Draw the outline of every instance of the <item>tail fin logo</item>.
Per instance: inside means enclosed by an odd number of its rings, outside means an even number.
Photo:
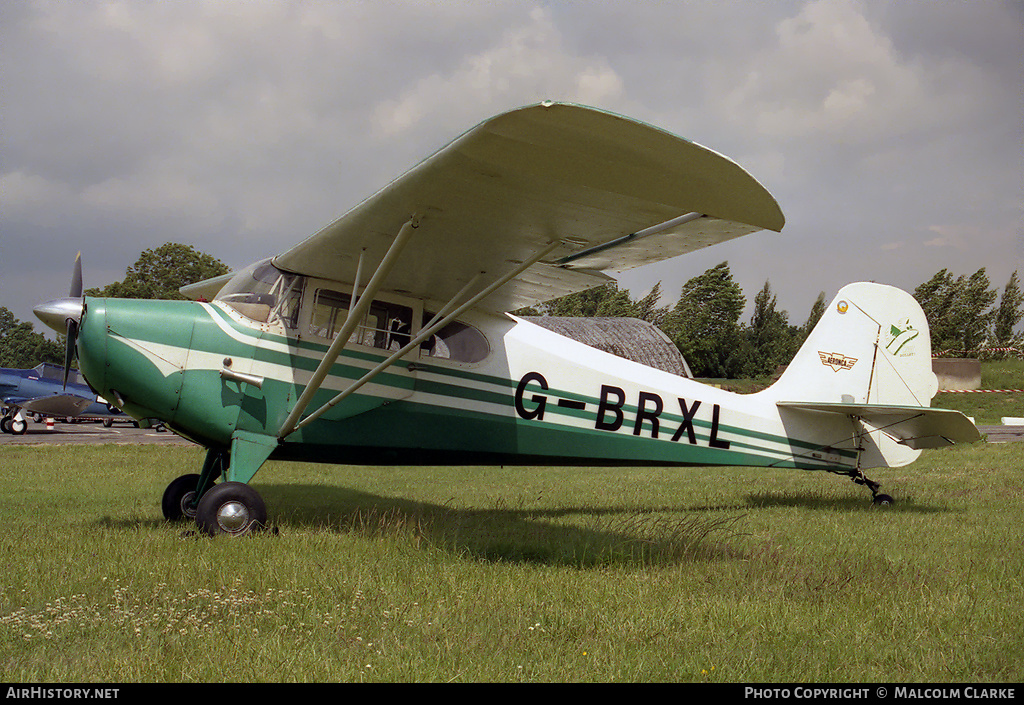
[[[847,370],[852,369],[857,361],[857,358],[848,357],[842,354],[836,353],[829,353],[818,351],[822,364],[826,366],[830,366],[836,373],[843,369]]]
[[[889,340],[885,346],[887,351],[894,356],[900,354],[902,349],[904,355],[911,355],[914,353],[913,346],[906,348],[907,344],[919,336],[919,331],[915,329],[908,318],[900,324],[890,324],[890,328],[888,336]]]

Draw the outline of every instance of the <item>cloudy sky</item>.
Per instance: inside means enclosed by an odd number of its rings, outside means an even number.
[[[510,1],[328,2],[237,0],[163,2],[80,0],[0,3],[0,304],[29,322],[33,304],[66,294],[74,255],[82,251],[86,287],[118,281],[143,250],[169,242],[188,243],[236,268],[282,251],[323,226],[468,128],[493,114],[545,99],[584,103],[643,120],[712,148],[738,161],[775,195],[788,219],[782,234],[764,232],[625,274],[619,280],[639,297],[659,280],[670,302],[686,280],[725,260],[750,300],[767,279],[794,323],[803,323],[815,297],[855,280],[877,280],[911,290],[943,268],[968,276],[982,266],[999,289],[1024,260],[1024,3],[1007,1],[869,0]]]

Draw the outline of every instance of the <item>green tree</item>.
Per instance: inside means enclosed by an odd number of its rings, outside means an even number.
[[[742,371],[745,377],[761,377],[772,374],[780,365],[787,364],[793,357],[801,340],[798,329],[789,325],[787,312],[777,309],[777,298],[773,293],[768,280],[755,297],[753,311],[749,327],[745,331],[749,342],[747,358]]]
[[[958,296],[958,283],[945,267],[937,273],[928,281],[920,285],[914,290],[913,295],[921,306],[929,325],[932,349],[936,351],[943,350],[954,344],[955,339],[954,304]]]
[[[811,310],[807,319],[800,331],[801,342],[806,339],[823,315],[826,309],[825,293],[821,291],[813,304]]]
[[[664,316],[663,329],[680,350],[696,376],[717,378],[735,376],[737,361],[743,357],[737,355],[736,347],[739,340],[739,318],[745,305],[742,289],[733,279],[726,261],[693,278],[683,285],[680,296],[673,309]]]
[[[659,306],[660,301],[662,294],[661,283],[659,280],[648,294],[635,303],[635,315],[636,317],[660,327],[663,323],[669,308],[668,306]]]
[[[197,251],[193,246],[174,243],[167,243],[157,248],[143,251],[136,263],[127,269],[125,279],[108,285],[100,289],[94,288],[86,291],[87,295],[120,298],[163,299],[184,299],[178,290],[182,286],[225,274],[231,270],[223,263],[210,255]]]
[[[62,343],[46,339],[43,334],[34,332],[31,323],[20,322],[7,307],[0,307],[0,367],[25,369],[34,367],[43,361],[63,364],[64,351]]]
[[[1018,280],[1018,272],[1014,271],[1003,290],[1002,296],[994,317],[992,341],[992,346],[998,348],[1024,348],[1024,334],[1016,333],[1014,329],[1024,315],[1024,294],[1021,290]]]
[[[617,284],[613,282],[604,285],[567,295],[543,304],[545,315],[556,316],[583,317],[636,317],[638,312],[636,305],[630,298],[628,290],[619,288]]]
[[[997,312],[991,308],[997,297],[997,291],[992,288],[984,266],[969,277],[962,275],[954,279],[952,274],[943,269],[926,282],[915,289],[914,295],[924,311],[929,324],[933,351],[954,351],[960,354],[978,354],[980,350],[992,337],[992,325]]]
[[[953,317],[959,349],[966,354],[976,354],[991,336],[991,328],[995,313],[992,306],[997,297],[997,291],[990,287],[990,281],[983,267],[967,278],[963,277],[958,278],[958,290],[953,309]]]

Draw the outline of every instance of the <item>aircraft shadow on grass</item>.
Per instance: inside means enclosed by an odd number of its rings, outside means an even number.
[[[459,508],[447,505],[376,495],[356,490],[315,485],[264,485],[261,489],[268,498],[286,503],[291,509],[280,516],[282,523],[300,530],[309,529],[378,538],[405,535],[424,548],[433,547],[474,560],[580,567],[597,567],[613,565],[666,565],[697,561],[734,559],[744,555],[740,543],[742,514],[727,517],[690,515],[683,517],[666,517],[667,512],[679,513],[679,507],[654,508],[634,506],[533,509],[499,505],[492,508]],[[199,536],[189,524],[168,524],[165,520],[134,517],[115,519],[108,516],[95,522],[106,528],[138,528],[183,527],[182,537]],[[570,515],[594,516],[594,526],[564,525],[555,520]]]
[[[279,518],[290,527],[382,538],[405,535],[424,548],[432,547],[475,560],[581,567],[670,565],[701,561],[732,560],[746,555],[743,521],[748,511],[759,508],[789,507],[831,511],[873,510],[875,506],[859,498],[829,498],[807,494],[764,493],[748,495],[746,503],[681,506],[596,506],[532,508],[498,499],[491,508],[459,508],[448,505],[377,495],[347,488],[289,484],[263,486],[265,497],[291,508]],[[169,526],[165,521],[130,519],[117,522],[108,518],[99,522],[107,526]],[[592,526],[568,525],[557,521],[566,516],[591,517]],[[907,504],[900,511],[935,512],[938,508]],[[707,516],[707,512],[733,512],[727,516]],[[197,535],[189,528],[181,534],[186,537]]]
[[[799,493],[763,492],[747,495],[746,508],[760,508],[787,507],[829,511],[833,510],[848,511],[878,511],[879,507],[870,503],[865,503],[862,497],[827,497],[811,493]],[[905,500],[896,508],[886,508],[881,511],[896,511],[922,514],[939,513],[949,511],[945,508],[932,505],[927,505]]]

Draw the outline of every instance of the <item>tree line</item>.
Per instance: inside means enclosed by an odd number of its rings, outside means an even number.
[[[660,282],[646,295],[636,300],[615,283],[567,296],[520,312],[524,315],[575,316],[622,316],[639,318],[655,324],[675,343],[696,377],[738,379],[770,376],[781,366],[788,364],[826,309],[825,292],[819,293],[802,324],[790,323],[788,312],[780,309],[768,279],[754,297],[750,320],[740,321],[746,302],[741,288],[734,279],[725,261],[686,281],[675,304],[661,306],[662,291]],[[1011,276],[999,298],[983,267],[972,275],[955,277],[945,268],[915,289],[913,295],[921,305],[929,322],[933,354],[995,358],[1010,355],[1024,355],[1024,335],[1015,330],[1024,315],[1024,299],[1016,270]]]
[[[1024,355],[1024,334],[1014,330],[1024,315],[1024,293],[1021,289],[1016,270],[1012,274],[996,304],[998,293],[991,285],[984,267],[969,276],[962,275],[955,278],[947,269],[943,269],[915,289],[913,293],[925,312],[930,327],[933,355],[964,356],[998,358],[1013,354]]]
[[[674,342],[697,377],[736,379],[766,377],[790,361],[826,309],[825,292],[819,293],[802,324],[790,323],[788,311],[780,310],[768,279],[754,297],[750,320],[740,321],[747,302],[725,261],[686,281],[675,304],[662,305],[663,292],[660,281],[646,296],[633,300],[628,290],[611,283],[516,312],[522,315],[635,317],[656,325]],[[999,296],[983,267],[971,275],[955,276],[944,268],[912,292],[924,310],[930,326],[933,354],[995,357],[1024,354],[1024,335],[1016,330],[1024,314],[1024,296],[1015,270]],[[87,295],[107,297],[181,299],[179,287],[227,273],[229,269],[224,263],[187,245],[171,243],[143,252],[121,281],[85,291]],[[0,306],[0,367],[29,368],[43,362],[63,363],[63,335],[55,342],[32,330],[32,324],[18,321],[8,309]]]

